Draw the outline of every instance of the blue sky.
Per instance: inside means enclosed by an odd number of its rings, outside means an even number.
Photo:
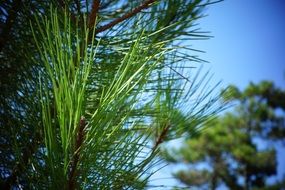
[[[209,40],[191,42],[194,47],[207,52],[199,56],[211,63],[206,63],[206,68],[210,68],[215,77],[215,81],[223,80],[222,87],[233,84],[243,89],[251,82],[259,82],[263,80],[272,80],[279,87],[285,89],[285,0],[226,0],[222,2],[211,6],[205,12],[208,16],[200,21],[200,27],[205,31],[210,31],[213,38]],[[285,156],[285,149],[279,145],[278,163],[279,162],[278,170],[280,178],[285,171],[285,161],[283,161]],[[174,172],[175,168],[170,166],[158,173],[154,178],[167,178],[172,176],[168,173]],[[176,185],[173,180],[169,179],[153,181],[154,184],[159,185],[162,183],[167,186]]]
[[[250,81],[257,82],[265,79],[274,81],[279,86],[285,88],[285,0],[228,0],[211,6],[204,12],[209,15],[200,22],[201,28],[210,32],[215,37],[206,41],[195,42],[194,46],[207,52],[200,56],[210,62],[210,66],[217,79],[222,79],[224,84],[234,84],[244,89]]]

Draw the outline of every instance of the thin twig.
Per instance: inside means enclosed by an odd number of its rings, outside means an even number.
[[[127,19],[130,18],[138,13],[144,9],[146,9],[150,7],[150,5],[156,1],[158,0],[148,0],[146,1],[141,5],[137,7],[131,11],[116,19],[105,25],[98,28],[95,33],[97,34],[106,30]]]
[[[161,132],[156,141],[153,147],[153,151],[155,151],[160,144],[164,141],[167,134],[171,125],[169,124],[167,124],[167,126],[163,128],[162,132]]]
[[[93,0],[92,9],[89,17],[88,26],[89,29],[93,28],[95,26],[96,22],[97,12],[98,14],[100,4],[100,0]]]
[[[80,149],[83,143],[84,137],[85,135],[84,130],[86,126],[86,121],[84,117],[82,116],[80,119],[79,126],[79,130],[78,130],[76,142],[75,147],[75,151],[73,157],[71,161],[71,167],[69,175],[68,184],[68,188],[69,190],[73,190],[76,189],[76,180],[77,166],[79,161],[80,155]]]

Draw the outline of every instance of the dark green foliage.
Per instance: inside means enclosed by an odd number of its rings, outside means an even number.
[[[152,168],[157,162],[155,157],[159,151],[159,146],[165,141],[179,137],[187,130],[191,135],[197,132],[198,126],[219,111],[221,107],[215,107],[218,97],[209,95],[215,87],[211,89],[203,88],[200,92],[197,88],[207,82],[206,74],[199,82],[198,71],[194,78],[192,75],[197,63],[203,62],[194,54],[195,50],[184,44],[185,40],[198,39],[207,39],[208,37],[196,27],[197,21],[203,16],[202,12],[207,5],[214,2],[206,0],[132,0],[128,1],[116,0],[73,1],[63,0],[56,1],[34,0],[7,0],[0,3],[0,88],[1,92],[0,99],[0,189],[15,188],[20,189],[142,189],[146,187],[148,178],[152,173]],[[185,110],[181,110],[197,91],[201,96]],[[153,147],[148,147],[152,139]]]
[[[180,171],[175,174],[175,177],[185,184],[202,188],[211,189],[215,189],[223,184],[232,189],[280,189],[282,182],[277,182],[273,185],[268,185],[266,181],[269,177],[276,175],[277,170],[276,149],[275,142],[284,141],[285,136],[284,132],[285,128],[285,111],[284,107],[285,91],[276,87],[272,82],[264,81],[258,84],[251,83],[244,91],[240,91],[236,86],[230,86],[224,95],[224,99],[231,102],[237,106],[233,111],[225,114],[204,127],[208,128],[200,135],[196,138],[187,139],[180,149],[169,150],[164,153],[166,160],[173,163],[183,162],[192,166],[190,170]],[[198,163],[205,163],[205,169],[197,169]]]

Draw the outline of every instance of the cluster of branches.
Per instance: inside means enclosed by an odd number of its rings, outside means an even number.
[[[285,179],[279,174],[277,175],[278,164],[277,157],[281,142],[284,143],[285,131],[285,90],[277,87],[271,81],[263,81],[257,84],[251,83],[242,91],[236,87],[231,85],[225,94],[224,98],[236,105],[235,109],[231,112],[226,113],[214,122],[207,126],[212,127],[200,135],[193,139],[187,139],[180,148],[164,151],[164,157],[169,161],[173,163],[184,163],[188,165],[188,170],[183,169],[174,174],[175,177],[185,184],[194,188],[205,189],[217,189],[222,185],[232,189],[278,190],[284,188]],[[202,163],[205,167],[201,167]]]
[[[1,3],[0,69],[1,77],[1,118],[0,122],[1,138],[1,155],[0,159],[1,187],[5,188],[58,189],[103,189],[107,188],[120,189],[141,189],[146,187],[147,181],[153,172],[153,166],[159,162],[155,158],[161,143],[181,136],[187,128],[190,133],[196,132],[201,124],[213,116],[222,107],[217,107],[218,96],[209,96],[214,88],[198,88],[206,83],[208,74],[199,77],[199,72],[193,63],[203,62],[192,53],[197,50],[182,42],[193,39],[204,39],[209,38],[196,27],[196,21],[201,18],[204,7],[214,2],[199,0],[170,0],[122,1],[118,0],[70,1],[34,1],[14,0]],[[153,146],[149,141],[153,139]]]

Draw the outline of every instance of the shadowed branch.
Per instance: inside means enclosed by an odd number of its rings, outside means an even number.
[[[71,167],[69,175],[68,184],[68,188],[69,190],[73,190],[76,189],[76,174],[77,166],[79,161],[80,155],[80,149],[84,140],[84,135],[85,137],[84,130],[86,126],[86,121],[84,117],[82,116],[79,123],[79,130],[78,130],[76,142],[75,147],[75,152],[71,161]]]
[[[137,7],[131,11],[123,15],[123,16],[118,18],[103,26],[102,26],[97,29],[96,30],[96,34],[100,33],[110,28],[111,28],[121,22],[125,21],[127,19],[132,17],[144,9],[146,9],[150,7],[150,5],[156,1],[158,0],[148,0],[146,1],[141,5]]]

